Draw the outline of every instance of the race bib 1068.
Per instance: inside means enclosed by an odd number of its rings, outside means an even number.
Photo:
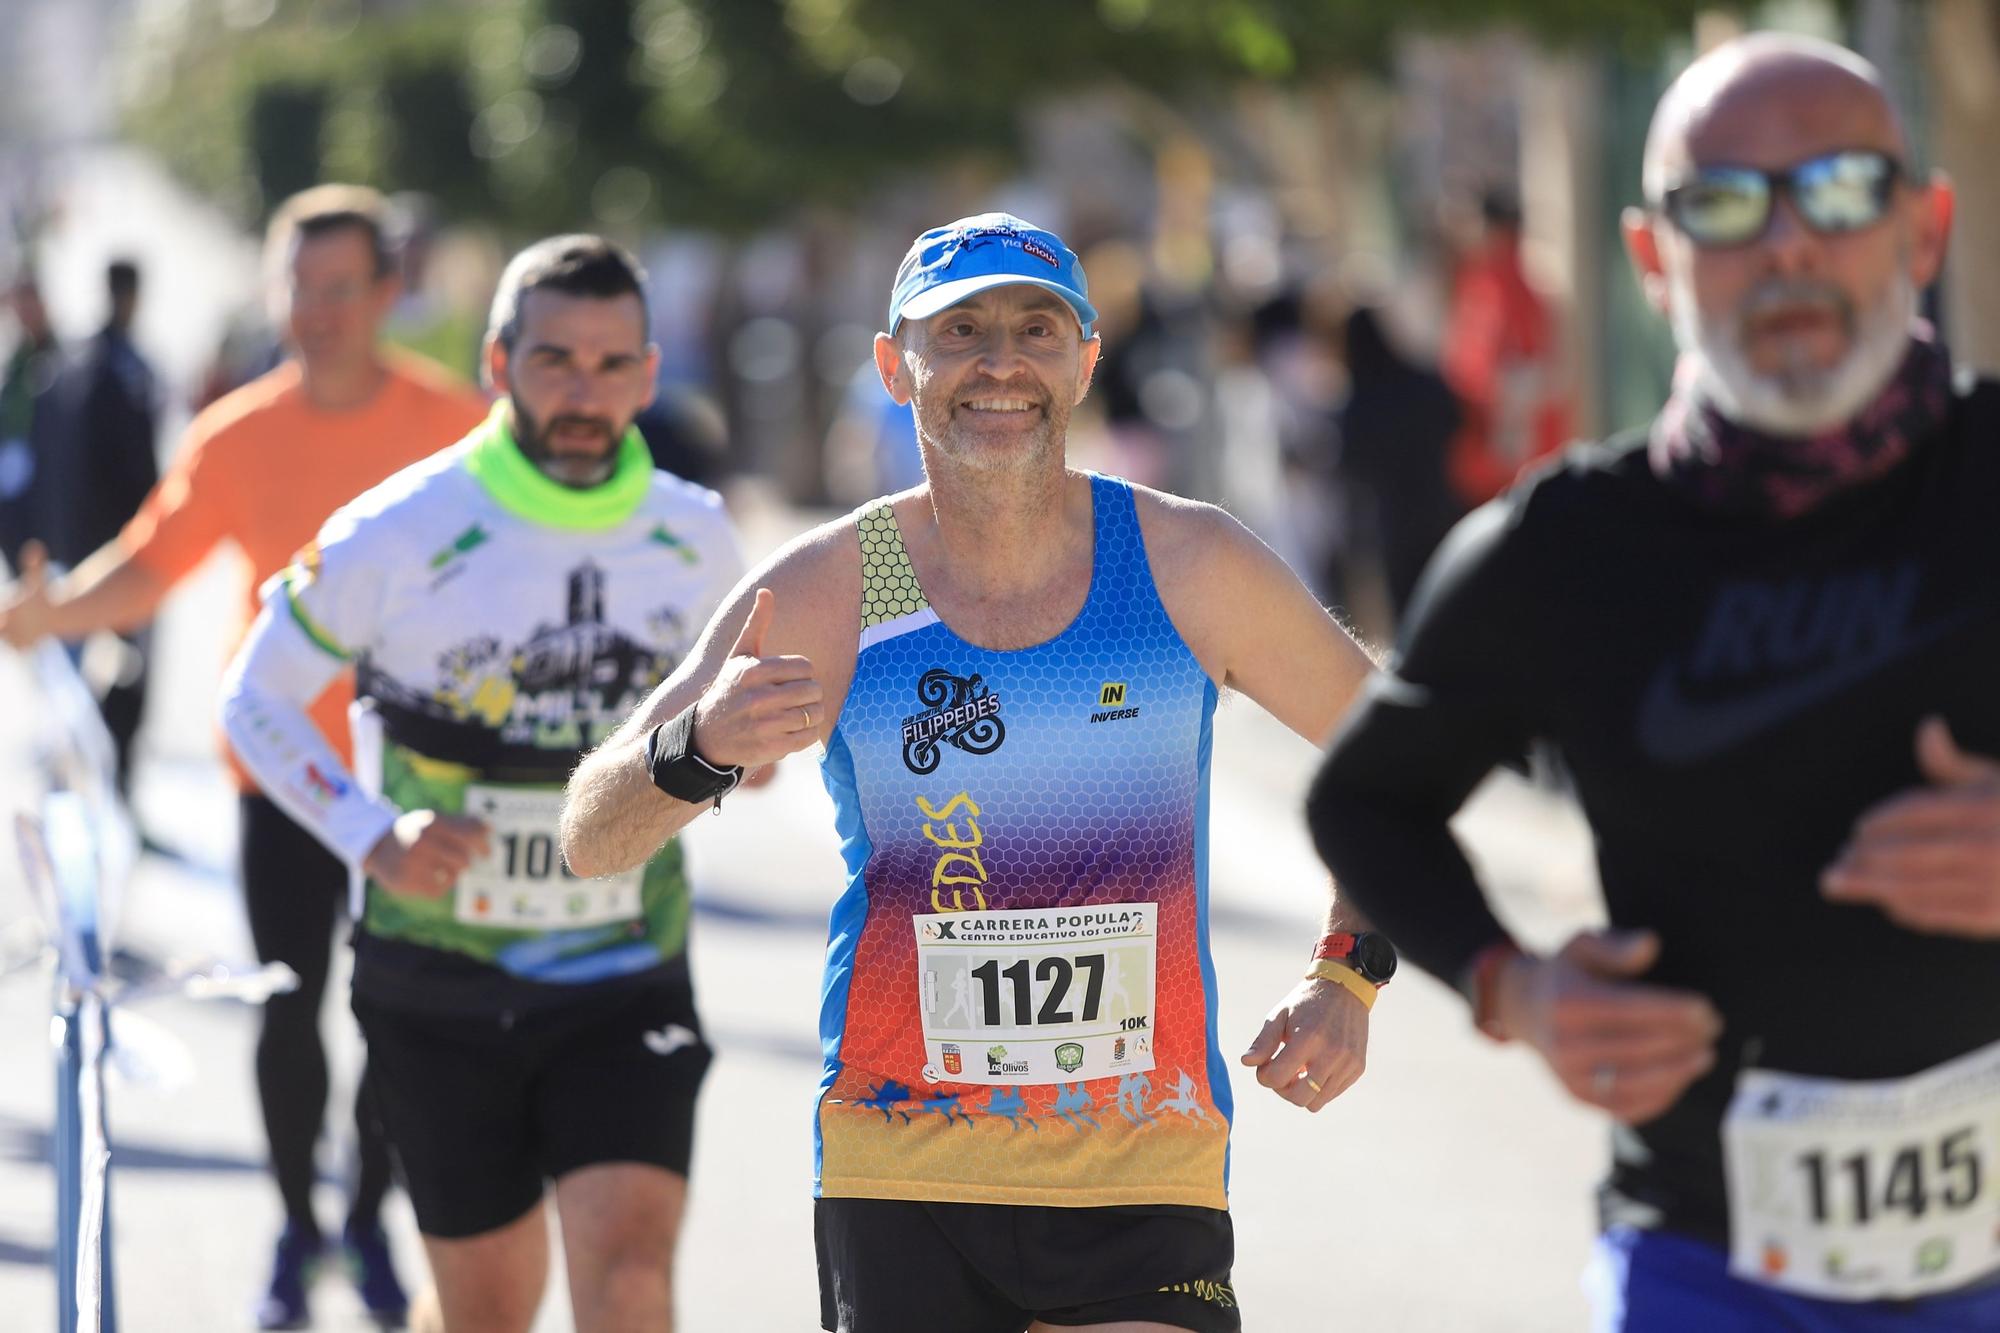
[[[1999,1043],[1906,1079],[1845,1081],[1752,1070],[1743,1072],[1723,1126],[1732,1237],[1731,1270],[1741,1276],[1815,1297],[1849,1300],[1920,1297],[1961,1286],[2000,1270],[2000,1050]]]
[[[915,915],[922,1028],[927,1057],[924,1076],[934,1082],[1029,1085],[1076,1081],[1152,1070],[1157,903],[1133,903],[1094,907],[959,912]]]
[[[557,833],[562,791],[472,784],[466,789],[463,813],[483,820],[489,827],[491,855],[470,865],[458,882],[455,893],[455,916],[460,922],[536,930],[581,928],[637,918],[642,914],[641,889],[644,866],[601,879],[582,879],[571,873],[561,858]]]

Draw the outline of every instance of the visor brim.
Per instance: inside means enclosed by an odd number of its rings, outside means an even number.
[[[893,334],[903,319],[924,319],[960,303],[983,291],[1006,285],[1028,285],[1048,290],[1063,299],[1079,320],[1080,328],[1087,337],[1098,315],[1088,301],[1068,287],[1050,280],[1015,274],[1000,273],[967,277],[939,284],[911,296],[892,314],[889,331]]]

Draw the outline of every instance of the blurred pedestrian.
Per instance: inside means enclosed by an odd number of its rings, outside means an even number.
[[[38,421],[43,434],[49,429],[51,404],[44,400],[54,386],[60,370],[59,349],[36,278],[25,271],[17,276],[7,297],[18,335],[0,376],[0,555],[17,568],[24,545],[36,535],[35,492],[43,443],[37,432]]]
[[[1522,216],[1519,201],[1509,190],[1494,189],[1481,198],[1482,237],[1472,251],[1461,259],[1455,270],[1442,359],[1443,374],[1462,404],[1466,418],[1452,449],[1449,474],[1465,509],[1483,503],[1511,484],[1526,464],[1561,447],[1571,430],[1569,402],[1561,387],[1557,323],[1549,302],[1529,280],[1522,258]]]
[[[140,272],[130,260],[115,260],[107,268],[108,322],[61,369],[54,395],[54,422],[41,455],[34,502],[35,534],[56,564],[71,568],[115,538],[159,480],[157,445],[158,388],[153,372],[131,340],[140,294]],[[147,686],[148,628],[138,626],[115,636],[120,649],[106,680],[92,682],[116,749],[120,789],[129,789],[133,743],[142,720]]]
[[[1337,325],[1332,322],[1330,299],[1323,289],[1300,287],[1283,291],[1258,304],[1248,315],[1246,330],[1260,382],[1260,403],[1231,403],[1232,409],[1251,405],[1255,415],[1229,422],[1225,430],[1268,433],[1281,497],[1278,504],[1285,541],[1272,543],[1326,605],[1344,608],[1348,603],[1352,529],[1350,499],[1340,465],[1339,441],[1335,415],[1345,378],[1337,354]]]
[[[1437,372],[1420,364],[1393,343],[1381,311],[1365,305],[1354,308],[1345,319],[1342,356],[1348,379],[1347,395],[1335,414],[1341,470],[1347,485],[1356,528],[1368,534],[1356,544],[1372,546],[1378,555],[1392,614],[1399,621],[1428,557],[1461,513],[1446,475],[1447,451],[1464,418],[1457,399]]]
[[[219,546],[232,545],[244,568],[243,625],[255,617],[258,586],[284,568],[337,505],[460,437],[486,414],[484,401],[429,362],[382,350],[378,335],[399,288],[380,195],[362,187],[323,184],[285,201],[271,221],[266,250],[277,316],[294,357],[198,414],[167,474],[124,529],[57,584],[47,581],[40,558],[25,559],[21,579],[0,601],[0,637],[19,647],[48,635],[72,640],[102,628],[129,628],[150,619],[164,596]],[[315,1147],[325,1116],[329,1074],[318,1022],[336,924],[347,898],[347,868],[255,787],[232,754],[230,765],[241,787],[241,868],[250,928],[261,960],[289,964],[302,984],[264,1005],[255,1068],[273,1166],[286,1217],[258,1318],[263,1327],[293,1327],[307,1318],[306,1290],[324,1245],[312,1204]],[[399,1318],[405,1302],[390,1259],[378,1212],[391,1175],[365,1067],[356,1106],[360,1164],[342,1240],[370,1310]],[[311,713],[322,734],[343,754],[349,750],[346,714],[353,683],[344,677],[320,696]]]
[[[830,492],[842,501],[857,501],[875,495],[896,494],[920,485],[924,478],[921,454],[911,414],[884,390],[871,357],[859,365],[843,389],[837,413],[829,429],[825,448]]]

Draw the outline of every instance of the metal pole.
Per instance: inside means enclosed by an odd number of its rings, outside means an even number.
[[[81,1109],[79,1103],[79,1077],[82,1061],[77,1002],[73,996],[64,995],[51,1022],[51,1038],[56,1054],[56,1111],[53,1146],[57,1191],[56,1263],[57,1333],[77,1333],[78,1223],[82,1212],[80,1152],[81,1142]]]

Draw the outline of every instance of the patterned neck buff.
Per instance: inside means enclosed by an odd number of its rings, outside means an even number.
[[[1881,392],[1843,427],[1806,438],[1769,435],[1726,418],[1696,391],[1685,360],[1668,401],[1654,424],[1648,444],[1653,473],[1706,511],[1725,515],[1787,519],[1809,511],[1835,493],[1885,475],[1907,457],[1915,445],[1941,425],[1950,409],[1951,359],[1926,322],[1915,323],[1906,358]]]

